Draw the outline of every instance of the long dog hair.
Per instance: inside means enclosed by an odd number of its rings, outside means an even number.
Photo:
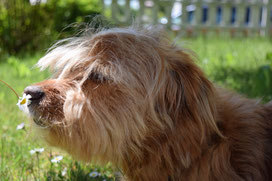
[[[180,48],[172,43],[162,32],[154,29],[120,28],[113,28],[92,34],[86,33],[84,35],[63,40],[54,45],[46,55],[40,59],[37,65],[43,70],[49,67],[53,73],[52,79],[43,81],[25,89],[26,94],[37,94],[37,89],[42,96],[36,97],[29,106],[32,117],[38,128],[42,130],[43,137],[50,145],[62,148],[78,159],[88,161],[94,160],[100,163],[112,162],[115,166],[121,168],[125,179],[130,180],[156,181],[171,180],[175,181],[214,180],[271,180],[271,141],[272,103],[264,105],[255,100],[250,100],[241,96],[217,87],[209,81],[201,70],[195,63],[191,51]]]

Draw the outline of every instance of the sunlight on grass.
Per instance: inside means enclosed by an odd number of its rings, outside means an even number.
[[[237,91],[251,98],[261,98],[265,102],[272,99],[272,44],[271,40],[263,38],[239,39],[230,39],[221,37],[220,39],[214,38],[208,38],[210,39],[203,38],[184,40],[184,46],[191,49],[196,52],[198,58],[197,62],[204,71],[210,80],[223,87]]]

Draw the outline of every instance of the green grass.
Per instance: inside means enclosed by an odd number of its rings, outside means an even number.
[[[272,99],[272,41],[268,39],[238,39],[219,38],[221,39],[211,38],[207,39],[203,38],[184,41],[184,46],[194,50],[198,56],[198,63],[204,71],[210,80],[223,87],[237,91],[251,98],[260,98],[265,102]]]
[[[86,164],[77,162],[64,152],[48,147],[43,143],[33,137],[27,119],[16,106],[17,100],[16,96],[4,85],[0,83],[0,180],[28,180],[104,180],[114,180],[114,172],[110,164],[104,167],[100,167],[92,164]],[[178,41],[178,44],[183,44],[183,46],[192,49],[198,54],[198,58],[197,62],[202,68],[210,79],[221,86],[232,89],[251,97],[257,97],[261,98],[265,101],[272,99],[272,42],[266,39],[235,39],[219,38],[221,39],[211,38],[207,39],[203,38],[186,39],[182,42]],[[26,55],[22,57],[8,57],[0,58],[0,79],[9,83],[20,95],[26,86],[50,77],[47,72],[40,72],[36,69],[32,68],[35,63],[43,54],[40,53],[35,55]],[[30,155],[30,149],[45,147],[45,151],[39,154]],[[58,155],[64,156],[60,163],[54,164],[49,160]],[[16,126],[23,122],[27,123],[25,129],[20,130],[16,130]],[[101,176],[93,178],[88,175],[94,171],[101,173]],[[67,168],[67,173],[62,176],[62,171]]]

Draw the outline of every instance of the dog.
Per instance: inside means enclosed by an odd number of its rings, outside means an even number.
[[[102,164],[110,162],[116,167],[121,169],[123,174],[123,180],[138,181],[207,181],[272,180],[271,168],[272,146],[272,102],[263,105],[257,100],[248,99],[240,95],[218,87],[209,81],[201,70],[195,63],[195,57],[192,51],[181,48],[171,42],[163,32],[154,28],[140,28],[130,27],[106,29],[93,33],[88,32],[78,36],[62,40],[52,47],[45,56],[38,61],[37,65],[42,70],[49,68],[53,74],[52,78],[32,85],[25,88],[24,93],[31,96],[31,102],[28,106],[32,119],[43,138],[51,145],[65,150],[76,159],[88,162],[93,161]]]

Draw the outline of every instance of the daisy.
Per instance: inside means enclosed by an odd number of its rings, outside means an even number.
[[[18,125],[17,124],[16,130],[19,130],[24,129],[25,125],[26,124],[22,123]]]
[[[94,171],[90,173],[89,176],[94,178],[95,177],[99,176],[99,173],[95,171]]]
[[[36,153],[38,154],[43,152],[44,150],[44,148],[37,148],[30,151],[31,156],[32,155]]]
[[[67,168],[64,168],[61,173],[62,176],[65,176],[67,172]]]
[[[31,95],[27,94],[29,95],[23,94],[23,97],[20,97],[18,101],[17,105],[21,111],[22,109],[22,111],[27,114],[29,113],[28,106],[31,102],[29,99],[31,98]]]
[[[63,156],[58,156],[54,157],[51,161],[53,163],[59,163],[63,158]]]
[[[34,150],[30,150],[30,154],[32,155],[36,153],[36,151]]]
[[[42,153],[44,150],[44,148],[39,148],[35,149],[37,153]]]

